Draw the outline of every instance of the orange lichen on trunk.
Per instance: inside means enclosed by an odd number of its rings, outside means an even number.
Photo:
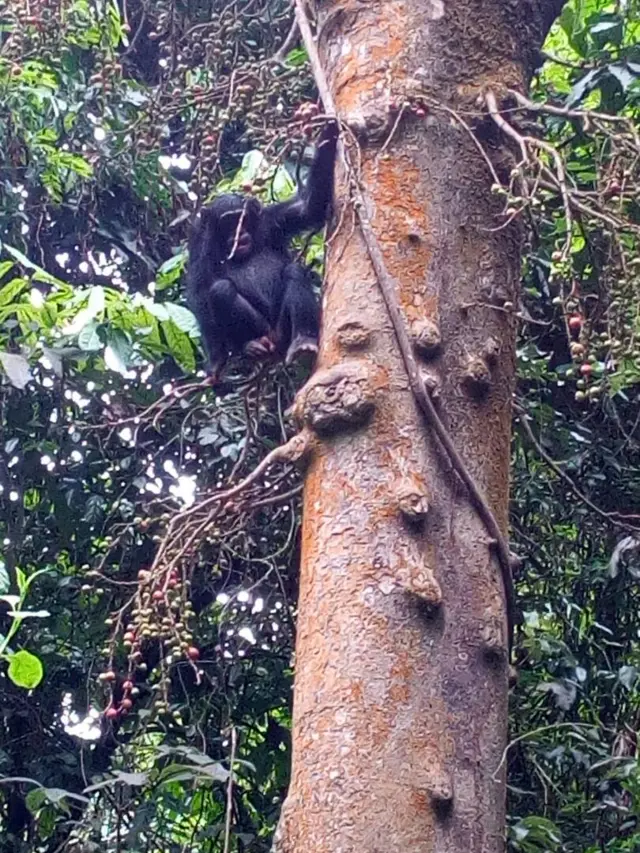
[[[310,457],[305,493],[295,690],[292,781],[274,846],[277,853],[463,853],[497,853],[504,848],[504,776],[499,769],[506,741],[507,665],[504,603],[499,567],[485,527],[417,407],[388,314],[361,235],[344,198],[330,246],[324,293],[322,347],[317,371],[297,404],[297,414],[318,437],[319,447]],[[526,78],[522,39],[536,39],[511,0],[477,4],[476,0],[426,0],[422,3],[324,0],[318,12],[324,60],[339,112],[362,143],[358,180],[366,192],[366,213],[376,235],[427,384],[437,396],[438,413],[502,526],[507,518],[511,397],[514,377],[515,320],[508,310],[495,310],[485,295],[498,287],[514,303],[519,273],[519,245],[513,230],[498,228],[500,208],[490,191],[492,176],[469,132],[446,112],[398,110],[410,94],[440,92],[451,108],[472,111],[473,95],[458,105],[458,92],[473,88],[474,74],[499,81],[507,66]]]

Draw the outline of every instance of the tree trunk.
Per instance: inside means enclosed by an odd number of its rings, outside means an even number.
[[[416,406],[392,328],[343,180],[335,233],[330,243],[325,291],[322,350],[318,370],[303,393],[299,411],[319,436],[306,481],[295,687],[292,782],[275,842],[278,853],[433,853],[493,853],[504,849],[504,751],[507,734],[507,635],[499,564],[486,530],[442,448]],[[359,178],[366,193],[369,216],[428,383],[445,426],[503,529],[507,526],[510,427],[520,255],[517,235],[504,216],[502,200],[491,193],[492,173],[473,136],[474,132],[503,179],[515,162],[484,106],[484,92],[491,88],[501,103],[508,88],[526,90],[537,51],[560,3],[529,0],[323,0],[318,9],[321,55],[340,118],[352,128],[362,146]]]

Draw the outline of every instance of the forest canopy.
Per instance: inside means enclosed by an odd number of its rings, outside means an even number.
[[[198,326],[184,299],[188,223],[200,204],[225,191],[252,193],[265,202],[289,198],[306,174],[325,118],[289,2],[285,0],[204,0],[200,3],[82,0],[0,0],[0,620],[0,851],[268,851],[288,784],[302,479],[299,468],[279,451],[296,432],[289,409],[306,375],[303,369],[233,360],[223,389],[205,383]],[[513,642],[518,679],[511,692],[508,770],[510,851],[624,852],[640,849],[640,771],[637,758],[640,594],[640,7],[637,1],[569,0],[549,34],[528,94],[505,92],[509,110],[493,114],[494,130],[509,136],[513,159],[506,179],[495,174],[493,193],[504,203],[502,227],[517,222],[524,242],[520,303],[485,294],[519,319],[510,520],[512,544],[523,563],[515,579],[522,618]],[[388,105],[393,115],[424,121],[447,105],[421,98]],[[318,233],[294,246],[321,282],[324,237]],[[491,103],[476,116],[452,116],[471,129],[492,117]]]

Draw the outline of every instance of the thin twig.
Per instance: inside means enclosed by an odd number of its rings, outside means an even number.
[[[544,112],[553,115],[569,118],[575,118],[590,121],[597,119],[607,122],[625,124],[635,137],[636,131],[632,121],[626,116],[613,115],[596,111],[588,110],[577,110],[566,107],[553,105],[546,102],[540,103],[532,101],[516,90],[509,90],[509,94],[513,96],[518,103],[527,110],[538,112]]]
[[[450,115],[456,122],[460,124],[469,135],[491,172],[494,184],[500,186],[501,182],[493,163],[470,126],[457,112],[450,108],[440,104],[433,107],[439,109]]]
[[[533,136],[523,136],[504,119],[500,114],[495,94],[490,90],[484,95],[491,116],[495,124],[506,134],[516,141],[520,148],[525,162],[529,161],[528,146],[540,148],[549,154],[554,163],[556,171],[556,177],[563,202],[566,224],[566,234],[565,243],[562,251],[563,259],[567,257],[570,251],[573,228],[573,218],[567,185],[565,168],[560,155],[556,148],[550,144]]]
[[[188,520],[207,510],[223,502],[227,502],[247,489],[253,483],[272,465],[277,462],[293,462],[303,454],[309,439],[305,433],[299,433],[286,443],[273,449],[247,477],[229,489],[217,492],[177,514],[170,522],[165,537],[160,545],[152,566],[152,570],[158,567],[164,558],[166,552],[174,545],[179,532]]]
[[[519,416],[519,420],[527,436],[537,452],[545,462],[571,489],[578,499],[591,509],[595,513],[611,523],[636,531],[640,530],[640,526],[636,527],[629,523],[629,519],[640,522],[640,515],[624,515],[620,513],[610,513],[602,509],[587,497],[578,487],[573,480],[545,450],[535,436],[527,419],[525,410],[516,405],[515,409]]]
[[[294,19],[291,27],[283,43],[276,53],[272,56],[272,61],[278,63],[283,63],[298,38],[298,25],[297,20]]]
[[[597,726],[589,723],[569,722],[562,722],[543,726],[531,731],[526,732],[516,737],[508,743],[503,752],[501,759],[492,776],[493,781],[498,781],[498,775],[506,760],[507,755],[510,749],[518,743],[536,736],[546,731],[551,731],[568,727],[572,728],[597,729]]]
[[[231,747],[229,759],[230,764],[228,781],[227,786],[225,823],[224,848],[224,853],[229,853],[230,849],[231,830],[233,807],[233,771],[235,759],[237,737],[235,727],[231,727]]]
[[[303,490],[303,485],[300,483],[289,491],[277,494],[258,500],[252,502],[250,508],[253,510],[266,506],[284,503],[300,495]]]

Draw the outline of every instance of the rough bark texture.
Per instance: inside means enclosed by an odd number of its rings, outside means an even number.
[[[507,664],[503,593],[497,561],[482,524],[415,405],[379,289],[351,211],[342,206],[330,247],[320,365],[298,409],[309,428],[319,436],[306,484],[294,713],[293,779],[274,848],[281,853],[457,853],[493,853],[504,849],[504,776],[499,768],[507,734]],[[507,523],[511,394],[514,376],[514,322],[509,303],[517,305],[520,247],[512,229],[499,229],[501,205],[490,192],[492,176],[469,132],[446,112],[402,116],[389,143],[389,105],[423,94],[458,112],[492,150],[496,167],[504,173],[511,163],[492,125],[482,117],[483,90],[525,89],[537,49],[560,3],[519,0],[326,0],[317,7],[321,54],[340,115],[363,140],[361,179],[371,203],[369,213],[424,370],[439,393],[439,414],[504,529]]]

